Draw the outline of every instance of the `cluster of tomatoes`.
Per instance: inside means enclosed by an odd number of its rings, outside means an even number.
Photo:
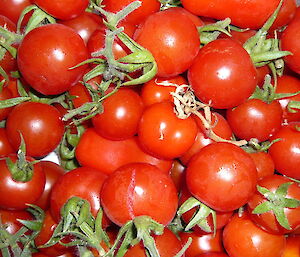
[[[244,1],[150,0],[62,0],[0,0],[0,156],[0,256],[7,257],[83,256],[172,257],[300,257],[300,110],[300,10],[295,0]]]

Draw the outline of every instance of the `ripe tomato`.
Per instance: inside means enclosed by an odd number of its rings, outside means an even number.
[[[86,69],[86,65],[81,66],[71,70],[72,67],[87,59],[88,57],[88,52],[83,40],[73,29],[61,24],[48,24],[34,29],[25,35],[19,47],[17,59],[19,70],[26,81],[37,91],[45,95],[51,95],[60,94],[68,90],[71,86],[76,84],[82,76]]]
[[[286,246],[283,253],[282,257],[299,257],[300,255],[300,236],[288,236],[286,240]]]
[[[120,226],[124,225],[128,221],[140,216],[145,215],[149,216],[156,221],[164,225],[169,224],[174,217],[178,206],[178,198],[176,188],[171,178],[156,167],[146,163],[130,163],[119,168],[109,175],[107,179],[104,183],[101,192],[101,203],[104,211],[111,221]]]
[[[12,94],[8,87],[3,87],[0,93],[0,101],[7,100],[12,98]],[[4,108],[0,109],[0,121],[1,121],[5,120],[13,108],[11,107],[7,107],[9,108]]]
[[[157,76],[162,77],[168,77],[178,75],[188,69],[199,51],[200,44],[199,35],[196,27],[192,20],[182,13],[175,11],[172,8],[165,11],[156,12],[148,17],[140,26],[136,31],[134,37],[138,43],[149,50],[153,55],[158,66]]]
[[[53,151],[61,141],[64,131],[64,126],[59,111],[54,107],[47,104],[35,102],[24,102],[15,107],[14,108],[7,119],[6,125],[7,135],[11,143],[15,150],[19,149],[20,141],[20,132],[25,140],[27,155],[35,157],[42,157]]]
[[[180,156],[186,152],[192,145],[197,135],[197,127],[196,123],[192,117],[188,117],[187,119],[179,119],[174,112],[174,107],[172,103],[166,100],[165,102],[157,103],[150,106],[145,109],[140,121],[138,129],[138,139],[143,149],[147,152],[159,158],[168,159],[172,159]]]
[[[250,156],[240,148],[230,143],[217,142],[209,145],[201,149],[191,160],[188,164],[186,172],[186,182],[189,190],[193,196],[203,203],[215,210],[225,212],[234,210],[244,205],[251,197],[254,193],[257,180],[257,174],[255,165]]]
[[[228,255],[224,253],[210,252],[208,253],[200,254],[194,257],[229,257]]]
[[[234,108],[227,110],[227,120],[234,133],[238,138],[248,140],[255,138],[259,140],[260,142],[268,140],[270,136],[277,132],[281,126],[283,113],[280,104],[276,101],[272,101],[271,103],[267,103],[259,99],[250,99],[239,105]]]
[[[6,133],[6,129],[4,128],[0,128],[0,155],[2,156],[6,156],[6,155],[14,153],[15,151],[11,145],[9,141]]]
[[[31,180],[24,182],[14,180],[10,171],[9,170],[5,159],[0,159],[0,171],[1,169],[0,178],[0,196],[1,194],[0,203],[0,208],[8,210],[23,210],[27,208],[27,204],[32,204],[42,195],[44,188],[46,179],[45,174],[42,169],[39,163],[33,164],[33,174]],[[10,155],[9,158],[15,163],[18,158],[14,155]],[[27,158],[29,161],[33,161],[33,158],[29,157]]]
[[[68,91],[68,92],[71,97],[75,97],[71,100],[75,109],[83,105],[84,103],[93,101],[92,100],[92,98],[88,90],[84,85],[79,82],[75,85],[71,87]]]
[[[248,202],[247,204],[249,212],[253,215],[250,216],[253,221],[266,231],[270,233],[277,234],[283,234],[290,233],[297,229],[300,225],[300,207],[294,208],[290,208],[286,207],[282,209],[287,219],[291,229],[286,229],[280,225],[275,216],[274,211],[269,211],[261,214],[252,214],[253,211],[257,206],[268,200],[260,193],[257,191]],[[292,181],[285,177],[278,175],[271,175],[273,176],[268,176],[262,179],[257,184],[262,187],[267,189],[273,193],[283,184]],[[296,183],[292,183],[288,188],[285,198],[300,200],[300,187]]]
[[[218,39],[209,43],[202,48],[192,65],[188,71],[188,80],[195,94],[201,101],[210,105],[215,108],[225,109],[234,107],[242,103],[248,99],[254,91],[257,84],[257,75],[256,70],[249,55],[243,47],[237,41],[230,39]]]
[[[46,12],[52,16],[58,19],[67,20],[74,18],[82,14],[87,7],[89,2],[88,0],[62,0],[58,1],[44,0],[32,0],[32,2],[38,6]]]
[[[254,162],[256,167],[258,178],[259,179],[263,178],[270,175],[273,175],[275,171],[275,167],[274,162],[272,158],[269,153],[265,152],[250,152],[249,154],[252,159]]]
[[[133,137],[137,132],[138,128],[138,124],[142,115],[144,107],[142,100],[138,93],[137,93],[131,89],[125,88],[121,88],[115,93],[103,101],[103,107],[104,109],[102,113],[98,114],[92,118],[92,122],[96,132],[102,136],[109,139],[114,140],[122,140]]]
[[[17,23],[20,15],[23,10],[28,6],[32,4],[32,1],[28,0],[3,0],[1,1],[0,10],[0,14],[5,16],[15,23],[16,25]]]
[[[290,125],[282,126],[280,130],[275,134],[271,138],[271,140],[279,139],[281,140],[275,143],[269,148],[269,152],[275,164],[275,168],[278,172],[282,174],[296,179],[300,179],[300,172],[299,168],[300,162],[300,133],[297,128],[300,123],[290,123]]]
[[[285,239],[284,235],[277,235],[268,233],[258,227],[252,222],[247,213],[244,213],[240,218],[237,213],[230,221],[225,228],[223,232],[223,242],[225,249],[230,257],[281,257],[285,246]]]

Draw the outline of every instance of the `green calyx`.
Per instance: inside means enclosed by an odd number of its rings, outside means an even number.
[[[280,141],[281,139],[279,138],[272,141],[268,141],[260,142],[255,138],[253,138],[249,140],[247,145],[246,146],[242,146],[242,149],[249,153],[260,152],[267,152],[270,147],[275,143]]]
[[[288,182],[279,186],[275,192],[272,192],[266,188],[257,185],[257,189],[259,193],[263,195],[266,199],[263,203],[259,205],[254,209],[252,213],[255,214],[262,214],[271,211],[273,212],[276,218],[276,219],[281,226],[286,229],[291,230],[291,228],[288,220],[284,212],[285,208],[296,208],[300,206],[300,202],[298,199],[288,198],[286,197],[289,186],[293,184],[293,182]]]
[[[185,213],[193,209],[193,208],[197,208],[192,218],[185,227],[185,231],[187,231],[194,227],[196,225],[197,225],[204,231],[208,233],[209,233],[213,232],[215,235],[216,231],[216,212],[195,198],[191,197],[185,201],[180,207],[177,212],[177,214],[179,217],[183,215]],[[207,218],[211,215],[212,215],[213,223],[213,228],[211,228],[209,224]]]
[[[181,1],[179,0],[159,0],[159,1],[161,4],[160,10],[162,11],[170,8],[177,7],[181,5]]]

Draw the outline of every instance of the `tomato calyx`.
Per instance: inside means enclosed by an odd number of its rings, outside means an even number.
[[[286,229],[290,230],[291,228],[288,220],[284,212],[285,207],[286,208],[296,208],[300,206],[300,201],[296,199],[290,198],[286,198],[287,193],[289,186],[294,183],[292,182],[288,182],[281,185],[277,188],[275,192],[272,192],[266,188],[257,185],[257,188],[258,192],[262,194],[266,199],[266,200],[255,208],[252,213],[255,214],[260,214],[265,213],[269,211],[273,212],[279,224]]]
[[[179,217],[190,210],[197,207],[197,209],[195,213],[192,218],[185,227],[183,230],[188,231],[196,225],[197,225],[204,231],[208,233],[216,233],[216,211],[210,208],[195,198],[194,197],[190,197],[180,206],[177,212],[177,214]],[[209,226],[207,218],[211,215],[212,215],[213,225],[213,229]]]
[[[159,1],[161,4],[160,10],[162,11],[173,7],[177,7],[180,6],[181,3],[180,0],[159,0]]]
[[[249,153],[260,152],[267,152],[270,147],[275,143],[280,141],[281,140],[280,138],[269,141],[260,142],[255,138],[251,138],[253,139],[249,140],[248,145],[244,146],[242,146],[242,149]]]
[[[0,220],[0,245],[1,253],[3,257],[24,256],[30,256],[36,249],[34,242],[34,240],[40,232],[43,223],[44,217],[44,211],[40,207],[33,205],[28,205],[27,211],[32,214],[33,218],[32,220],[23,220],[17,219],[23,226],[14,234],[10,234]],[[27,233],[30,232],[30,234]]]
[[[99,244],[103,241],[109,247],[109,239],[107,235],[102,228],[102,220],[103,212],[101,208],[100,209],[96,217],[96,219],[91,213],[91,209],[90,205],[88,201],[78,197],[72,197],[64,205],[61,210],[61,219],[54,231],[50,239],[43,245],[39,246],[39,248],[44,248],[52,246],[58,243],[62,244],[66,246],[78,246],[81,252],[86,254],[90,253],[91,254],[87,247],[95,248],[98,252],[100,256],[104,256],[106,253],[102,246]],[[75,239],[68,243],[64,243],[60,241],[68,235],[70,235]]]

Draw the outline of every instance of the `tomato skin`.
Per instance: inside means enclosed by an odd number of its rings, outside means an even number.
[[[252,222],[247,213],[244,213],[240,218],[237,213],[226,226],[223,232],[223,242],[225,249],[230,257],[241,257],[239,256],[248,257],[281,257],[285,246],[285,239],[284,235],[277,235],[268,233],[258,227]]]
[[[281,140],[275,143],[269,148],[269,152],[275,164],[275,168],[278,172],[282,174],[296,179],[300,179],[300,173],[299,169],[300,161],[300,155],[299,151],[300,147],[300,132],[294,127],[300,123],[290,123],[290,125],[282,126],[280,130],[270,138],[272,139],[270,140],[281,139]]]
[[[177,190],[171,178],[156,167],[150,164],[144,163],[130,163],[119,168],[109,175],[107,179],[104,183],[101,192],[101,203],[104,211],[111,221],[120,226],[124,225],[128,221],[136,217],[144,215],[149,216],[156,221],[164,225],[169,224],[174,217],[178,206],[178,201]]]
[[[0,178],[0,196],[1,194],[0,203],[0,208],[7,210],[25,210],[28,206],[25,204],[32,204],[42,195],[44,188],[46,179],[45,174],[42,169],[39,163],[33,164],[33,175],[31,180],[26,182],[19,182],[12,179],[11,174],[7,166],[5,159],[0,159],[0,171],[1,169]],[[16,155],[10,155],[9,158],[14,162],[16,162]],[[32,158],[28,157],[29,162],[34,160]]]
[[[198,31],[192,20],[182,13],[175,11],[172,8],[165,11],[156,12],[148,17],[140,26],[136,31],[134,37],[137,43],[148,49],[153,55],[158,66],[157,77],[169,77],[179,75],[188,69],[199,51],[200,43]],[[181,23],[177,23],[179,19]]]
[[[9,141],[7,136],[6,129],[4,128],[0,128],[0,154],[1,156],[5,156],[10,154],[15,153],[15,151],[11,145]]]
[[[258,178],[259,179],[261,179],[267,176],[272,175],[273,175],[275,171],[275,167],[274,162],[269,153],[265,152],[252,152],[254,153],[249,153],[250,156],[254,162],[256,167]]]
[[[208,104],[210,103],[212,107],[222,109],[232,108],[242,103],[248,99],[255,90],[257,83],[257,73],[250,56],[240,44],[234,40],[230,39],[218,39],[209,43],[202,48],[188,71],[188,80],[196,96],[203,102]]]
[[[294,208],[284,208],[284,213],[288,220],[291,227],[291,230],[286,229],[281,226],[278,222],[273,212],[268,212],[261,214],[252,214],[252,211],[260,204],[266,201],[263,195],[262,196],[257,190],[252,197],[248,202],[247,205],[249,213],[251,213],[250,218],[263,229],[270,233],[275,234],[285,234],[290,233],[297,229],[300,225],[300,207]],[[273,176],[268,176],[262,179],[258,183],[258,185],[267,189],[274,193],[279,186],[283,184],[292,181],[285,177],[278,175],[271,175]],[[295,199],[300,200],[300,188],[297,184],[293,183],[293,184],[289,186],[287,193],[286,198],[291,198]]]
[[[196,137],[197,131],[197,125],[191,116],[185,119],[179,119],[174,112],[173,105],[170,101],[163,102],[154,104],[145,109],[140,120],[138,130],[138,139],[143,149],[150,154],[163,159],[172,159],[180,156],[186,152],[192,145]]]
[[[139,146],[138,141],[136,137],[118,141],[109,140],[102,137],[92,128],[85,131],[80,140],[76,148],[75,154],[77,159],[81,165],[98,169],[107,174],[109,174],[119,167],[132,162],[144,162],[149,163],[156,166],[168,174],[170,169],[172,165],[172,161],[168,160],[163,160],[152,156],[144,152]]]
[[[283,253],[282,257],[299,257],[300,255],[300,236],[290,236],[286,238],[286,246]]]
[[[3,0],[1,1],[0,10],[0,14],[5,16],[7,17],[16,24],[17,24],[19,17],[21,13],[27,6],[31,5],[31,1],[29,0]]]
[[[12,94],[8,87],[3,87],[2,91],[0,93],[0,101],[5,100],[11,99],[12,98]],[[5,120],[11,111],[12,111],[13,107],[10,107],[6,108],[0,109],[0,121],[1,121]]]
[[[283,113],[280,105],[277,101],[273,101],[270,103],[266,103],[259,99],[250,99],[232,109],[228,109],[226,114],[227,120],[234,133],[238,138],[243,139],[249,140],[252,138],[257,138],[260,142],[268,140],[271,135],[275,133],[280,129],[282,121],[282,117]]]
[[[138,124],[143,112],[144,106],[141,98],[138,93],[137,93],[131,89],[124,88],[118,90],[118,91],[103,101],[103,107],[104,109],[102,113],[98,114],[92,118],[92,122],[96,132],[106,138],[113,140],[122,140],[133,137],[137,132],[138,128]]]
[[[201,149],[192,159],[188,164],[186,172],[186,182],[189,190],[193,196],[203,203],[216,210],[222,212],[226,212],[234,210],[240,207],[246,203],[254,193],[257,180],[257,174],[255,165],[250,156],[240,148],[230,143],[217,142],[209,145]]]
[[[31,1],[49,14],[58,19],[67,20],[74,18],[83,13],[86,8],[87,8],[89,1],[87,0],[62,0],[58,1],[44,0],[33,0]]]
[[[88,52],[83,40],[73,29],[61,24],[48,24],[31,30],[23,39],[19,46],[17,60],[18,66],[21,73],[25,80],[37,91],[45,95],[51,95],[60,94],[68,90],[71,86],[76,84],[82,76],[86,69],[86,65],[70,70],[70,68],[80,63],[88,58]]]
[[[286,51],[290,51],[292,54],[285,57],[284,58],[286,64],[290,69],[299,74],[300,74],[300,49],[298,40],[297,40],[300,36],[300,19],[296,19],[289,23],[287,27],[284,31],[281,37],[281,44],[282,50]]]
[[[47,104],[35,102],[24,102],[15,107],[14,108],[7,119],[6,125],[7,135],[11,143],[15,150],[19,149],[20,139],[20,132],[25,140],[27,154],[34,157],[42,157],[53,151],[61,141],[64,131],[64,126],[59,111],[54,107]]]

